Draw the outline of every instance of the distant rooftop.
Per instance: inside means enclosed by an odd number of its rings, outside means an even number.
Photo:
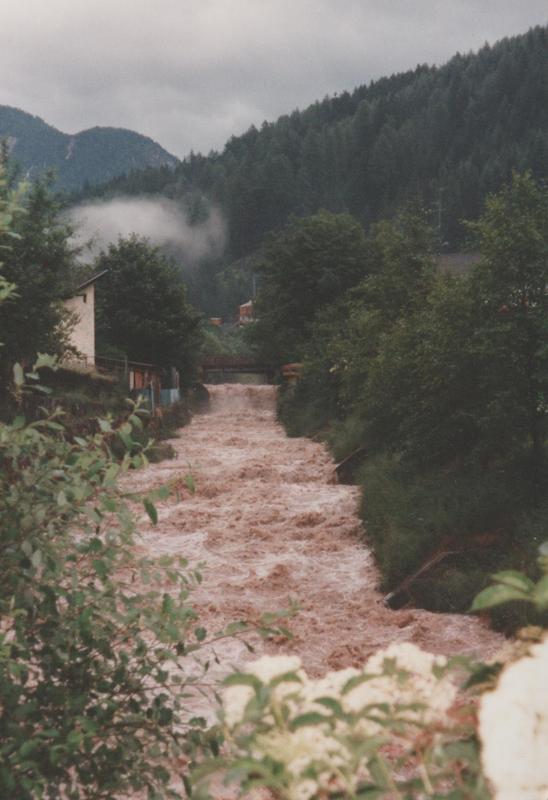
[[[442,270],[455,273],[466,272],[481,261],[481,255],[478,253],[466,253],[459,252],[455,253],[448,253],[439,255],[437,261],[438,265]]]

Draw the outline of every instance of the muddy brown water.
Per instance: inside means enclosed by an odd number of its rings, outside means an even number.
[[[195,417],[172,442],[177,457],[134,473],[129,480],[132,490],[145,490],[171,480],[179,487],[179,499],[172,497],[159,504],[159,524],[153,528],[142,519],[142,545],[154,557],[165,553],[182,555],[193,564],[205,561],[204,582],[193,594],[193,602],[209,630],[219,630],[225,623],[244,618],[255,620],[264,612],[285,608],[291,598],[299,603],[300,611],[288,624],[294,638],[255,643],[258,656],[264,652],[299,654],[308,673],[317,676],[334,669],[361,665],[372,652],[395,641],[411,641],[434,653],[491,656],[503,641],[478,618],[453,614],[435,614],[417,609],[394,611],[385,607],[378,591],[378,574],[357,515],[358,488],[335,483],[332,460],[323,445],[301,438],[288,438],[275,418],[275,387],[228,384],[210,386],[211,410]],[[223,671],[252,657],[240,643],[225,639],[217,648]],[[184,487],[184,478],[191,470],[197,489],[193,495]]]

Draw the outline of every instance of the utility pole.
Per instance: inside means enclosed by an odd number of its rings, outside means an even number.
[[[441,243],[442,233],[442,196],[443,190],[440,185],[438,192],[437,214],[438,218],[437,224],[440,243]]]

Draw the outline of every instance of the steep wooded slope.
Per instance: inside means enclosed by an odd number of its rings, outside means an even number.
[[[350,211],[366,224],[389,215],[407,199],[419,198],[431,208],[443,239],[456,246],[463,240],[460,219],[477,217],[486,193],[499,189],[513,169],[531,169],[539,177],[548,175],[548,27],[539,27],[466,55],[457,54],[443,67],[420,65],[414,70],[384,78],[294,112],[228,141],[223,151],[206,156],[191,154],[172,172],[147,168],[95,190],[97,195],[159,193],[174,197],[194,195],[220,204],[228,221],[230,258],[239,258],[253,252],[266,232],[282,228],[291,214],[306,215],[322,208],[334,211]]]

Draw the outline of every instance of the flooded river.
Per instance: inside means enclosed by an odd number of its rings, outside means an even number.
[[[264,612],[286,607],[290,599],[299,602],[300,611],[288,624],[294,638],[257,644],[259,652],[299,654],[308,673],[315,675],[348,666],[360,666],[373,651],[395,641],[411,641],[434,653],[488,655],[500,647],[501,639],[476,618],[459,615],[439,615],[412,609],[394,611],[385,607],[377,589],[378,575],[357,516],[358,488],[336,483],[331,458],[323,445],[304,439],[287,437],[275,417],[275,390],[273,386],[211,385],[211,412],[196,416],[172,443],[178,456],[131,475],[133,490],[149,489],[166,481],[175,482],[180,492],[159,505],[159,523],[154,529],[143,520],[143,546],[153,555],[180,554],[192,563],[205,562],[203,585],[193,594],[194,603],[209,629],[218,629],[225,623],[243,618],[255,620]],[[220,655],[227,668],[251,656],[238,642],[222,642]],[[193,495],[184,487],[184,476],[191,472],[197,487]]]

